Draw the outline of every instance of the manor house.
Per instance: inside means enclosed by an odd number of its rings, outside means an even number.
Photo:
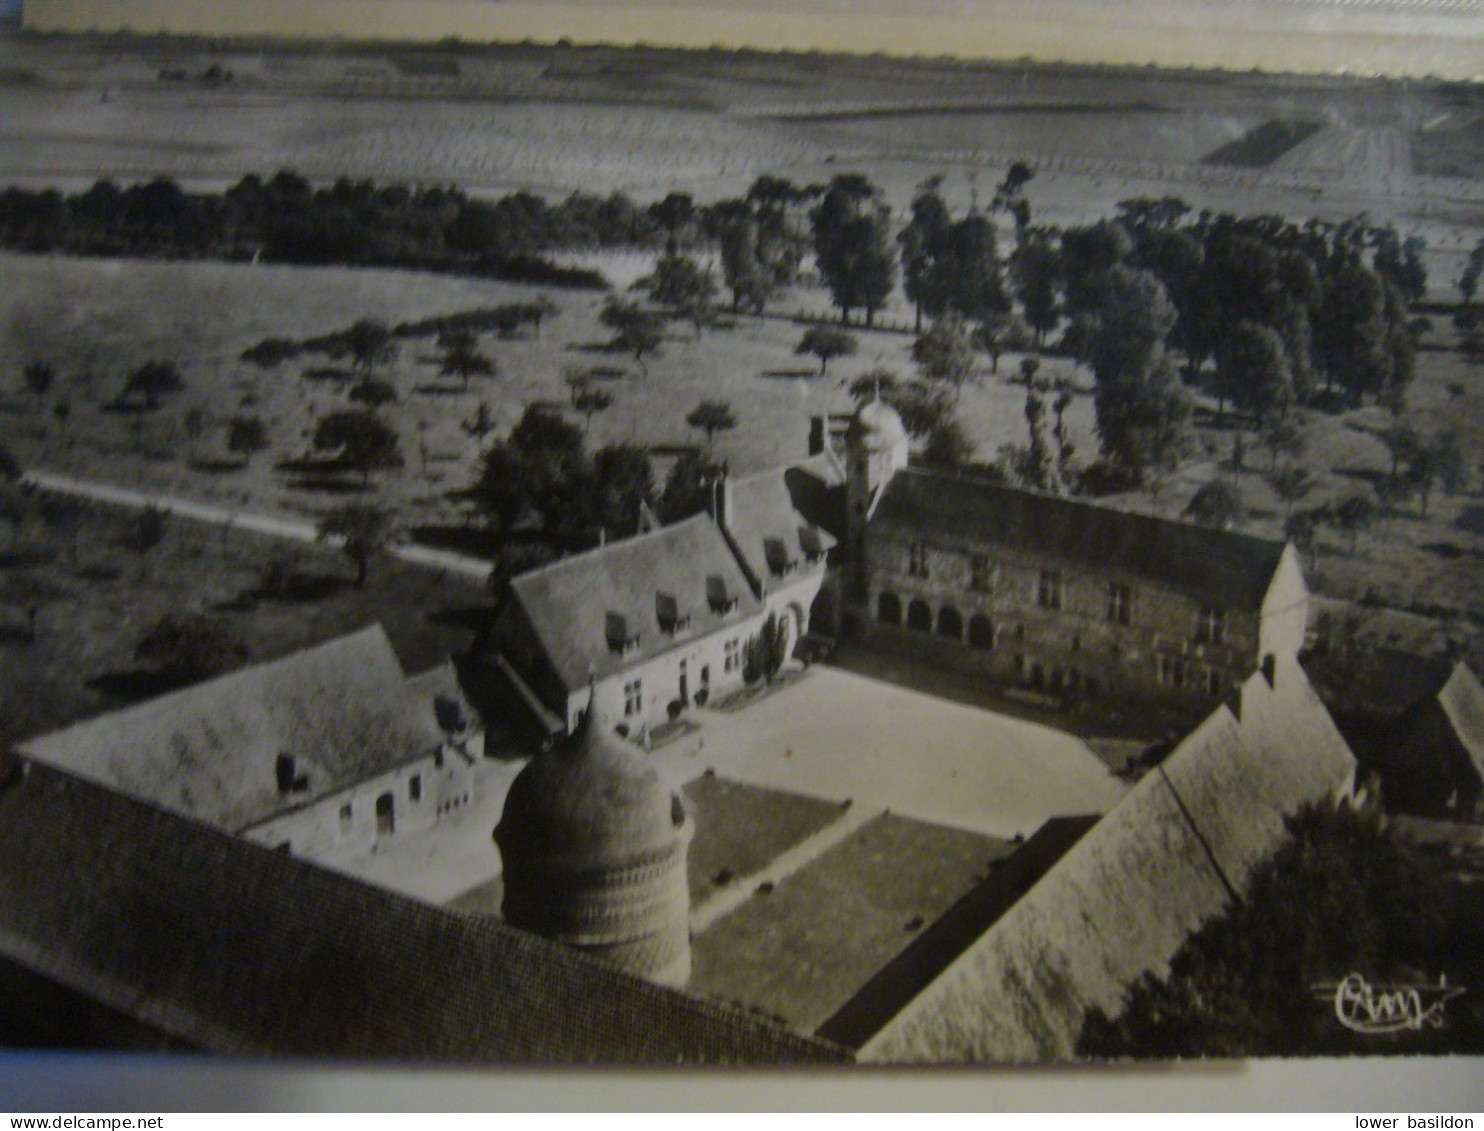
[[[1296,656],[1306,639],[1307,589],[1292,545],[907,465],[908,438],[896,411],[875,400],[858,410],[843,437],[844,490],[840,625],[882,646],[982,672],[995,679],[1054,694],[1127,696],[1194,701],[1222,696],[1273,655]],[[827,429],[816,423],[810,446],[829,447]]]

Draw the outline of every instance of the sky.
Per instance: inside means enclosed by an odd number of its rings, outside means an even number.
[[[53,30],[115,30],[437,39],[452,35],[473,40],[557,40],[705,47],[716,45],[1007,58],[1278,70],[1484,77],[1484,0],[650,0],[288,0],[25,0],[26,25]]]

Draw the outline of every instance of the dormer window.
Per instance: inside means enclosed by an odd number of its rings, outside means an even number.
[[[739,606],[739,598],[730,594],[725,579],[717,574],[707,577],[706,588],[708,605],[713,613],[717,615],[726,615],[735,611]]]
[[[795,571],[798,567],[798,561],[790,556],[783,539],[771,538],[764,540],[764,555],[770,569],[775,576],[785,576]]]
[[[689,615],[682,615],[677,599],[673,594],[658,592],[656,596],[656,617],[661,631],[669,635],[674,636],[689,629],[691,619]]]
[[[626,617],[621,614],[609,612],[606,619],[605,634],[609,650],[623,656],[631,655],[637,652],[640,644],[640,634],[631,628]]]

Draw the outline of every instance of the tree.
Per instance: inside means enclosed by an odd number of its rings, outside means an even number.
[[[1060,257],[1050,235],[1037,232],[1024,239],[1011,260],[1011,278],[1023,309],[1025,319],[1035,334],[1035,343],[1038,348],[1043,344],[1046,334],[1054,330],[1060,319],[1058,288],[1060,277]]]
[[[60,399],[53,405],[53,416],[58,425],[59,436],[65,445],[67,427],[71,414],[71,406],[69,401],[65,399]]]
[[[671,467],[658,501],[657,512],[662,523],[670,525],[707,510],[711,505],[711,486],[723,472],[720,466],[694,453],[687,452],[681,455]]]
[[[1294,399],[1292,375],[1282,339],[1273,329],[1245,319],[1234,328],[1218,348],[1215,384],[1218,400],[1218,419],[1223,415],[1226,401],[1230,399],[1239,409],[1251,412],[1261,419],[1286,413]]]
[[[372,411],[345,411],[331,414],[320,421],[313,436],[314,447],[321,451],[338,451],[341,464],[361,473],[363,486],[369,484],[369,476],[372,471],[401,467],[403,462],[397,433]]]
[[[139,558],[141,577],[144,573],[144,563],[147,555],[163,541],[168,530],[171,514],[169,510],[151,504],[136,513],[126,525],[122,537],[123,544]]]
[[[387,508],[365,503],[347,503],[328,512],[321,519],[317,529],[318,538],[322,541],[337,544],[345,555],[355,563],[357,570],[355,585],[364,588],[370,560],[386,552],[392,543],[396,533],[394,516]]]
[[[38,412],[41,411],[43,399],[55,384],[56,376],[53,367],[48,363],[41,361],[32,361],[25,364],[23,371],[23,379],[27,389],[36,399]]]
[[[354,366],[362,370],[364,375],[369,377],[377,366],[388,363],[395,357],[396,349],[391,330],[385,322],[373,319],[361,319],[352,325],[345,335],[345,345],[353,360]]]
[[[1240,493],[1236,487],[1223,479],[1218,478],[1205,483],[1195,492],[1183,513],[1200,524],[1228,530],[1242,514],[1242,503]]]
[[[830,326],[812,326],[805,331],[795,350],[795,356],[813,355],[820,361],[820,375],[825,373],[829,361],[835,358],[853,355],[858,347],[857,338],[846,330]]]
[[[444,351],[440,372],[443,376],[457,375],[461,380],[464,391],[468,390],[471,377],[494,377],[497,373],[495,363],[478,350],[476,336],[466,331],[452,331],[444,334],[440,339],[440,348]]]
[[[23,469],[19,459],[0,442],[0,481],[17,481],[22,477]]]
[[[5,603],[22,609],[26,617],[26,643],[35,643],[38,638],[38,628],[42,611],[53,602],[68,595],[67,590],[37,573],[27,570],[9,571],[0,578],[0,597]]]
[[[759,255],[758,244],[760,239],[759,226],[749,218],[739,218],[728,223],[720,230],[721,260],[725,283],[732,292],[732,310],[737,311],[745,308],[760,317],[779,286],[775,274]]]
[[[744,678],[749,684],[761,679],[770,685],[789,657],[787,653],[788,633],[786,624],[774,613],[770,613],[759,632],[748,640],[744,647]]]
[[[82,531],[88,524],[91,514],[88,502],[82,498],[63,494],[41,493],[37,497],[36,513],[51,534],[66,541],[69,549],[69,557],[73,567],[77,567],[79,552],[79,539]]]
[[[242,455],[245,462],[250,462],[252,455],[269,447],[268,430],[263,420],[257,416],[237,415],[229,421],[227,429],[227,447],[230,452]]]
[[[1020,315],[1012,311],[991,312],[984,317],[973,337],[973,341],[989,353],[991,361],[991,374],[997,374],[1000,357],[1006,349],[1024,348],[1030,344],[1031,336],[1027,325]]]
[[[1266,477],[1269,486],[1285,506],[1285,518],[1292,518],[1294,506],[1311,492],[1315,484],[1312,474],[1308,470],[1297,464],[1286,464],[1270,472]]]
[[[1258,444],[1268,452],[1270,473],[1276,469],[1280,458],[1297,459],[1302,455],[1307,443],[1306,435],[1299,421],[1291,417],[1274,417],[1265,420],[1258,436]]]
[[[1333,515],[1335,526],[1349,536],[1350,552],[1355,554],[1358,536],[1373,524],[1377,516],[1377,509],[1373,500],[1365,494],[1351,494],[1334,506]]]
[[[247,648],[225,622],[199,614],[168,614],[152,626],[135,648],[134,660],[151,666],[163,680],[175,687],[218,676],[239,664],[247,657]]]
[[[192,458],[195,458],[200,439],[206,432],[209,425],[209,419],[205,411],[197,406],[192,406],[185,413],[182,419],[183,428],[190,443]]]
[[[702,430],[706,433],[709,458],[713,449],[714,436],[717,431],[727,431],[736,427],[737,422],[728,403],[721,401],[703,401],[686,417],[686,421],[691,427]]]
[[[485,437],[491,433],[496,427],[495,415],[488,401],[480,401],[472,417],[460,423],[460,428],[467,434],[482,443]]]
[[[638,531],[641,508],[651,506],[654,497],[653,470],[647,453],[641,448],[628,444],[615,444],[603,448],[594,453],[591,487],[585,494],[591,523],[620,537],[628,536]]]
[[[180,391],[185,386],[179,371],[173,362],[161,360],[151,360],[136,368],[127,379],[124,389],[124,396],[129,397],[137,394],[142,398],[145,409],[152,411],[157,408],[164,397]]]
[[[906,296],[914,303],[915,311],[914,333],[921,333],[924,307],[938,308],[942,298],[933,290],[938,280],[933,270],[933,264],[952,221],[948,208],[939,191],[943,178],[939,175],[927,179],[919,185],[911,204],[911,219],[898,237]]]
[[[912,355],[924,379],[949,386],[956,401],[964,383],[974,374],[976,360],[967,325],[962,316],[951,310],[934,321],[929,330],[914,341]]]
[[[889,211],[875,186],[857,174],[836,175],[811,217],[814,232],[817,267],[841,313],[841,323],[848,323],[852,309],[865,308],[867,326],[873,325],[874,315],[890,294],[895,281],[896,262],[890,244]]]
[[[394,403],[398,398],[395,386],[389,381],[367,376],[355,384],[348,393],[348,398],[352,401],[364,405],[369,409],[374,409],[389,403]]]
[[[590,384],[585,384],[573,392],[572,400],[574,409],[584,416],[585,431],[590,431],[592,417],[606,410],[614,404],[615,399],[613,395],[605,390],[595,387]]]
[[[967,467],[972,463],[976,453],[975,446],[960,422],[952,417],[939,422],[929,431],[922,458],[925,465],[938,470],[957,471]]]
[[[1481,238],[1470,252],[1464,269],[1456,284],[1465,304],[1471,304],[1474,300],[1481,275],[1484,275],[1484,238]]]
[[[703,328],[715,321],[716,284],[711,270],[703,267],[693,259],[679,254],[668,254],[659,259],[650,282],[650,296],[652,300],[670,308],[693,324],[698,340]]]
[[[645,354],[654,352],[664,340],[664,325],[661,316],[645,309],[636,303],[610,297],[601,311],[600,318],[601,323],[615,332],[614,346],[632,354],[646,376],[648,371],[643,359]]]

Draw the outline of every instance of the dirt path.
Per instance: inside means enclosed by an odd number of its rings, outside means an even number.
[[[316,527],[313,523],[215,506],[165,494],[136,490],[30,468],[24,480],[43,489],[136,509],[155,506],[185,518],[284,539],[311,543],[319,540]],[[389,549],[392,555],[408,563],[436,568],[483,580],[490,576],[491,563],[476,558],[410,544],[398,544]]]

